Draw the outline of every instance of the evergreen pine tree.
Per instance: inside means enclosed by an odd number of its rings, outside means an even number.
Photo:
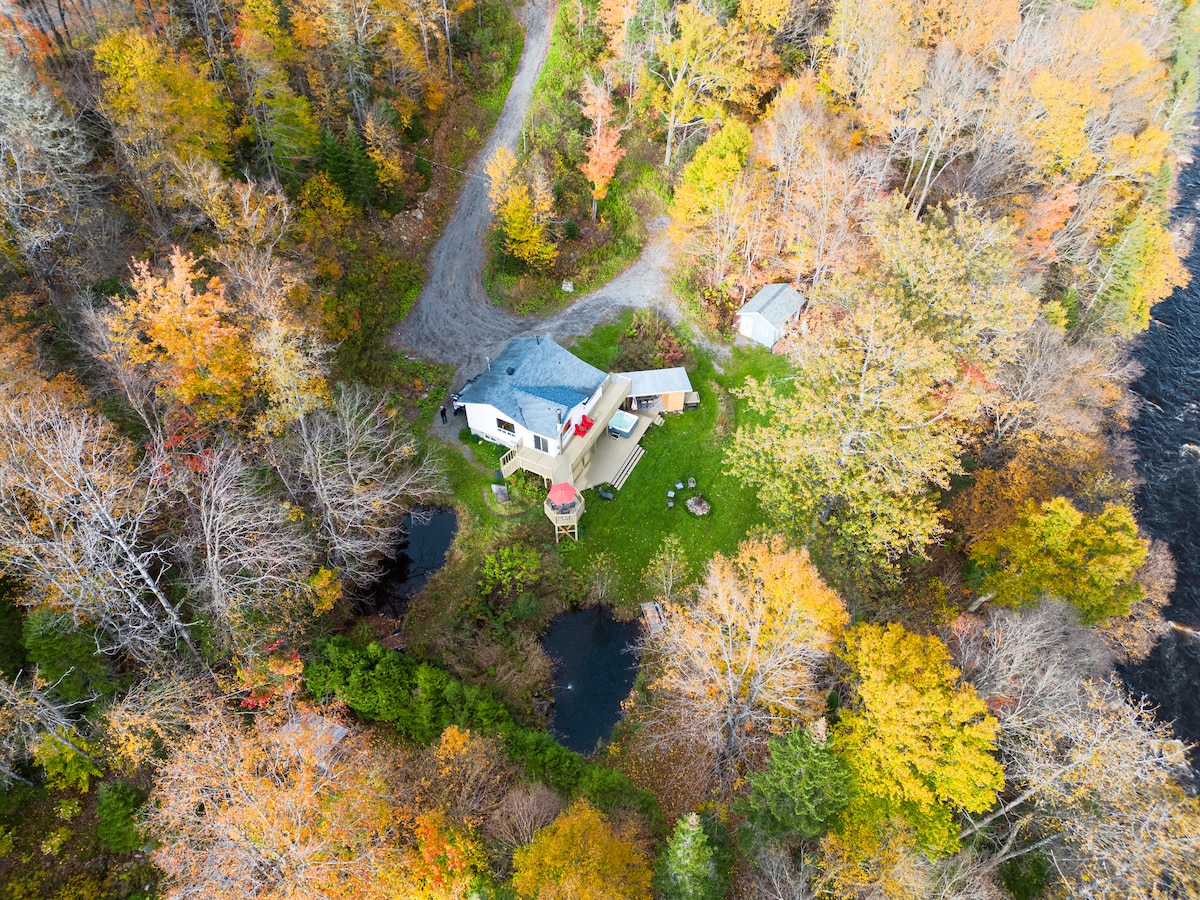
[[[318,158],[322,169],[326,172],[330,179],[348,198],[353,199],[349,186],[350,182],[351,164],[349,155],[334,132],[326,127],[322,127],[318,147]]]
[[[772,738],[769,743],[770,760],[766,769],[752,776],[749,796],[740,804],[739,811],[744,815],[752,840],[765,842],[792,839],[813,840],[821,836],[847,803],[849,792],[849,775],[830,746],[813,740],[805,730],[799,729],[783,737]]]
[[[720,900],[723,893],[718,882],[715,854],[697,814],[692,813],[679,820],[669,841],[657,861],[655,883],[658,893],[666,900]]]
[[[348,162],[348,182],[343,188],[350,200],[363,207],[369,206],[374,202],[378,187],[375,162],[369,156],[366,143],[356,127],[351,122],[347,128],[345,144],[345,150]]]

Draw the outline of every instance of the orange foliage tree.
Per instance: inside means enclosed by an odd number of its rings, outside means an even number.
[[[843,602],[821,579],[805,550],[789,549],[780,537],[769,542],[746,541],[732,559],[718,554],[711,562],[694,604],[674,609],[670,625],[648,644],[657,674],[651,683],[650,715],[661,742],[692,745],[711,758],[717,775],[731,784],[748,752],[797,719],[815,712],[820,704],[815,682],[821,665],[849,620]]]
[[[344,735],[335,721],[303,713],[282,727],[243,727],[240,720],[214,707],[194,721],[194,734],[160,770],[144,822],[159,842],[152,858],[166,876],[164,897],[264,898],[391,898],[406,895],[403,853],[397,845],[410,817],[388,788],[387,754],[375,754],[359,734]]]
[[[161,276],[153,273],[145,263],[135,263],[132,283],[134,298],[117,304],[107,320],[113,341],[121,346],[134,364],[148,368],[157,382],[160,397],[170,403],[184,405],[203,423],[237,419],[253,389],[249,338],[234,318],[222,284],[215,276],[196,285],[203,276],[198,272],[195,258],[175,247],[171,255],[169,272]]]
[[[619,146],[620,129],[612,124],[613,106],[609,89],[606,84],[598,83],[589,75],[585,76],[582,88],[582,109],[584,116],[592,122],[593,130],[588,139],[586,161],[579,169],[593,184],[591,214],[592,221],[596,222],[598,202],[605,198],[618,164],[625,154],[625,150]]]

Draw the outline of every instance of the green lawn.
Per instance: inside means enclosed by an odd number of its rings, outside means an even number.
[[[594,490],[585,492],[587,510],[580,523],[580,544],[565,542],[559,548],[568,564],[577,571],[586,572],[594,555],[605,551],[617,562],[621,587],[614,593],[614,603],[629,608],[649,596],[641,577],[667,533],[679,535],[697,579],[714,552],[731,553],[748,534],[764,523],[755,493],[724,472],[723,449],[726,440],[749,415],[744,402],[733,398],[729,391],[743,385],[747,375],[762,380],[786,376],[786,360],[763,349],[737,349],[720,373],[703,357],[689,376],[702,401],[696,411],[667,415],[665,425],[651,428],[641,440],[646,452],[613,502],[603,500]],[[619,323],[601,327],[572,350],[595,365],[605,363],[606,346],[623,327]],[[698,490],[711,505],[711,514],[698,518],[687,511],[682,502],[694,493],[686,488],[687,478],[695,477]],[[666,509],[666,493],[681,479],[685,489],[677,493],[674,509]]]

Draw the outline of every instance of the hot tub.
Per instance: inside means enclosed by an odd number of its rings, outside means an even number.
[[[624,438],[628,437],[633,433],[637,426],[638,420],[637,416],[623,410],[618,410],[613,416],[608,425],[608,430],[611,436]]]

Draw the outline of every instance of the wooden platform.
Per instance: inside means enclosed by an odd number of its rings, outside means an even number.
[[[641,605],[641,611],[648,630],[651,635],[656,634],[664,630],[666,624],[664,611],[661,604],[657,602],[643,602]]]

